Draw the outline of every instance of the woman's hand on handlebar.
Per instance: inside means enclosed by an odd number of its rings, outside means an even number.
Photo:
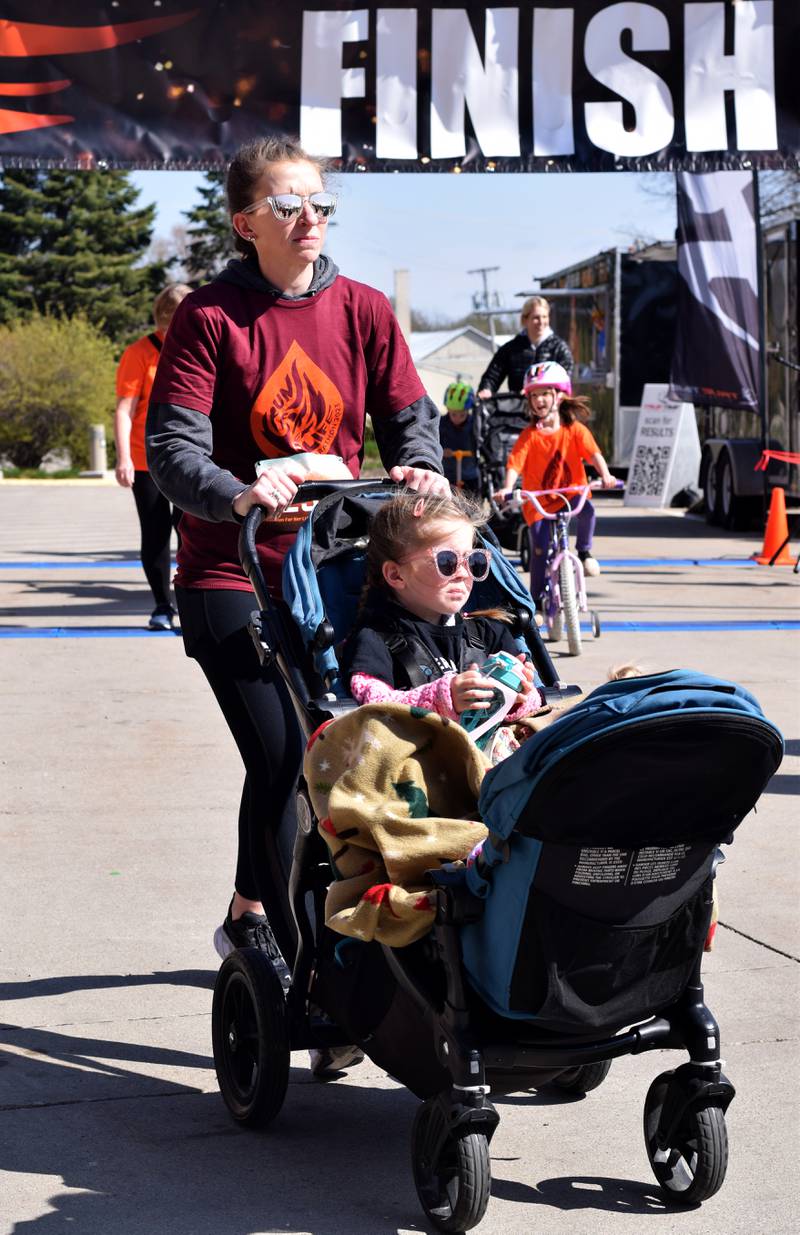
[[[492,496],[498,505],[502,505],[512,497],[513,489],[504,487],[494,491]]]
[[[261,506],[269,517],[278,515],[294,500],[298,486],[308,477],[302,466],[289,464],[281,468],[269,469],[260,475],[255,482],[236,496],[232,503],[232,509],[240,518],[244,518],[253,506]]]
[[[398,484],[404,483],[411,489],[423,495],[436,496],[449,496],[451,491],[449,481],[443,476],[438,473],[425,469],[404,465],[392,467],[389,474],[391,480]]]

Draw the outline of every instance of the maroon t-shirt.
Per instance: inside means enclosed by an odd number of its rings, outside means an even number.
[[[179,305],[166,337],[152,393],[154,402],[174,404],[211,416],[213,431],[212,459],[247,485],[254,481],[256,461],[304,452],[340,455],[355,478],[359,474],[363,453],[365,412],[376,418],[394,415],[425,394],[388,299],[373,288],[338,275],[332,284],[311,297],[292,299],[218,280],[190,295]],[[214,523],[183,514],[176,586],[205,588],[222,587],[250,590],[237,554],[239,526],[234,522]],[[281,559],[295,535],[277,523],[265,523],[258,534],[259,552],[269,583],[276,584]]]

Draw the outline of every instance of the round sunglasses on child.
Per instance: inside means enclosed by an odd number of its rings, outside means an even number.
[[[459,566],[464,565],[474,581],[478,582],[487,579],[490,568],[490,551],[484,548],[474,548],[462,553],[447,547],[431,547],[421,553],[405,559],[409,562],[420,559],[432,560],[439,578],[450,579],[456,575]]]

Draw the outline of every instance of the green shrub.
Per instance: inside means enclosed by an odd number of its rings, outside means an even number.
[[[0,453],[18,468],[37,468],[49,450],[68,450],[75,468],[88,466],[90,425],[103,423],[110,436],[115,394],[115,361],[112,343],[84,318],[61,319],[36,316],[0,329]]]

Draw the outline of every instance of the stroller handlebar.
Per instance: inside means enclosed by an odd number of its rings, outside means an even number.
[[[241,564],[258,600],[259,608],[263,611],[267,604],[268,591],[258,555],[255,537],[266,515],[264,508],[256,505],[252,507],[244,519],[239,535],[238,550]],[[382,492],[398,488],[394,481],[387,478],[364,480],[354,478],[347,480],[315,480],[303,482],[298,487],[294,504],[314,503],[334,493],[342,491],[354,493]]]

